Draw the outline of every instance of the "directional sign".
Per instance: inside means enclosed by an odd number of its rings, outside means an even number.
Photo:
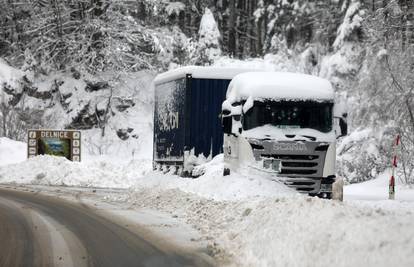
[[[48,155],[61,156],[65,157],[70,160],[75,161],[81,161],[81,132],[74,130],[28,130],[28,158],[30,158],[39,155]]]

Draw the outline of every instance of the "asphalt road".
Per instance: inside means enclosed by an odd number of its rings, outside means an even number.
[[[188,254],[183,255],[163,249],[124,227],[114,222],[94,213],[93,209],[54,197],[0,188],[0,267],[29,266],[72,266],[79,267],[88,266],[105,267],[150,266],[212,266],[201,258]]]

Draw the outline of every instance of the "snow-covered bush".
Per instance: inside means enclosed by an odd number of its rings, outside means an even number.
[[[361,182],[375,178],[386,169],[390,167],[391,163],[393,132],[391,127],[388,131],[383,131],[379,129],[371,129],[357,129],[347,136],[340,140],[337,150],[337,172],[338,176],[344,178],[344,180],[350,183],[356,183]]]

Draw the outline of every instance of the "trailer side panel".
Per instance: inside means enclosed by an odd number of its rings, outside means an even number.
[[[184,136],[185,132],[184,117],[186,79],[182,78],[164,83],[155,86],[154,117],[154,160],[156,163],[160,163],[172,165],[183,165],[184,155]]]
[[[223,152],[223,135],[220,117],[222,103],[223,103],[230,80],[216,79],[204,79],[192,78],[189,86],[190,94],[189,92],[187,107],[190,112],[189,125],[185,131],[188,131],[186,141],[186,150],[193,151],[194,155],[197,156],[202,154],[206,157],[212,157]]]

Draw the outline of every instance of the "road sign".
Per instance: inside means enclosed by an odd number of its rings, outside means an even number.
[[[30,158],[39,155],[48,155],[61,156],[65,157],[70,160],[75,161],[81,161],[81,132],[74,130],[28,130],[28,158]]]

